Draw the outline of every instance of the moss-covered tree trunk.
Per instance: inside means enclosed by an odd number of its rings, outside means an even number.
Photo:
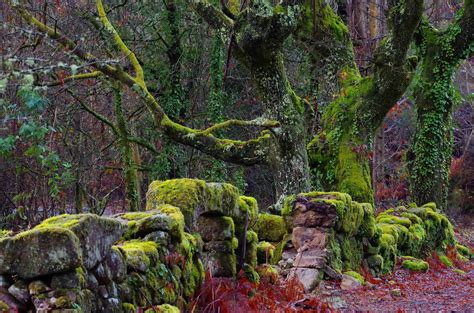
[[[453,77],[461,61],[473,55],[474,31],[474,1],[465,1],[465,7],[461,10],[453,23],[444,31],[439,31],[435,29],[425,20],[418,33],[419,54],[421,58],[419,80],[414,89],[417,117],[416,129],[411,148],[411,161],[409,165],[410,173],[410,187],[413,200],[417,203],[435,202],[439,208],[446,209],[448,192],[448,176],[452,152],[452,129],[451,112],[456,98],[453,83]]]
[[[141,211],[141,203],[140,188],[138,172],[134,159],[134,154],[133,143],[129,141],[130,134],[127,125],[126,117],[125,116],[122,105],[122,96],[120,86],[114,86],[114,95],[115,113],[117,120],[117,129],[118,141],[120,148],[122,151],[122,163],[126,193],[126,197],[130,211]]]
[[[331,76],[338,80],[332,84],[339,87],[335,99],[326,108],[321,121],[321,130],[308,146],[311,167],[317,181],[327,190],[336,190],[350,194],[356,201],[373,203],[373,193],[369,163],[372,141],[375,132],[389,110],[403,94],[409,82],[406,54],[413,35],[421,18],[423,0],[411,0],[392,5],[389,12],[389,35],[375,53],[374,75],[362,79],[355,64],[348,31],[340,18],[322,1],[310,1],[306,6],[307,13],[299,37],[303,43],[315,50],[312,54],[321,55],[328,65],[332,72]],[[320,47],[319,42],[331,43]],[[319,14],[316,19],[311,17],[315,14]]]
[[[272,129],[271,136],[274,140],[269,146],[266,154],[264,163],[270,166],[274,175],[274,180],[278,209],[287,195],[310,190],[309,167],[306,146],[305,106],[303,101],[294,93],[287,78],[286,71],[283,60],[282,47],[284,42],[296,27],[300,11],[298,6],[289,4],[273,6],[265,1],[255,1],[237,17],[228,18],[228,22],[231,26],[227,30],[231,35],[234,54],[240,63],[244,65],[250,73],[250,77],[264,109],[264,118],[279,121],[279,127]],[[222,31],[223,24],[218,21],[223,18],[222,13],[207,3],[202,2],[197,5],[197,10],[217,31]]]

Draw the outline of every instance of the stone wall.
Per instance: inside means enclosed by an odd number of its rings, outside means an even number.
[[[135,312],[137,307],[145,308],[160,305],[159,310],[166,312],[175,312],[186,307],[186,303],[200,287],[207,269],[214,277],[236,277],[239,262],[244,263],[244,273],[252,273],[253,279],[258,279],[258,273],[274,277],[276,268],[284,275],[297,276],[309,292],[324,277],[340,278],[345,273],[355,273],[364,265],[375,274],[387,272],[393,268],[396,256],[424,257],[433,250],[444,251],[448,245],[456,245],[451,223],[431,205],[415,208],[397,207],[375,217],[371,205],[356,203],[348,194],[315,192],[288,197],[281,215],[259,213],[256,199],[241,195],[233,185],[209,183],[194,178],[152,182],[147,193],[146,211],[123,213],[110,217],[102,217],[90,214],[64,215],[50,218],[30,230],[11,236],[6,232],[0,232],[0,311],[75,312]],[[470,251],[458,245],[462,257],[469,256]]]
[[[419,207],[398,207],[387,210],[375,217],[371,204],[354,202],[348,194],[334,192],[312,192],[289,197],[282,212],[288,228],[293,230],[291,240],[286,244],[280,263],[284,274],[298,277],[308,291],[314,289],[320,280],[325,277],[340,279],[346,272],[353,276],[360,277],[357,273],[364,267],[375,275],[391,272],[398,256],[413,260],[417,258],[425,258],[435,251],[443,260],[447,247],[457,247],[458,259],[463,260],[473,255],[470,251],[456,242],[452,225],[447,218],[436,210],[436,206],[432,203]]]

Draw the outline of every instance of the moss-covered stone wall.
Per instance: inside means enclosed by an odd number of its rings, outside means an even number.
[[[288,275],[296,275],[309,290],[313,288],[322,277],[339,278],[347,272],[357,272],[364,268],[376,275],[387,273],[393,269],[398,256],[404,258],[404,266],[422,269],[427,265],[416,258],[424,258],[436,252],[442,259],[449,247],[457,249],[458,259],[463,260],[472,257],[471,251],[456,242],[452,225],[447,217],[438,211],[434,203],[429,203],[419,207],[398,207],[387,210],[375,217],[371,204],[352,201],[351,195],[335,192],[312,192],[289,197],[286,201],[282,214],[287,224],[287,228],[292,230],[291,242],[284,249],[283,258],[279,263]]]
[[[0,240],[0,299],[8,312],[17,310],[21,312],[31,310],[47,312],[51,311],[64,312],[136,312],[137,307],[148,307],[168,304],[160,309],[180,311],[171,305],[182,307],[200,286],[204,276],[204,269],[199,255],[202,245],[200,237],[184,232],[184,217],[178,208],[168,205],[159,205],[152,210],[145,212],[124,213],[108,218],[90,214],[70,215],[60,215],[46,220],[31,230],[12,236],[7,236]]]
[[[354,202],[350,195],[337,192],[310,192],[288,197],[280,215],[260,213],[255,199],[241,195],[234,186],[189,179],[177,179],[151,183],[147,196],[147,211],[122,213],[109,217],[101,217],[93,214],[63,215],[50,218],[30,230],[16,234],[0,231],[0,311],[17,311],[37,310],[67,312],[135,312],[137,308],[147,308],[161,305],[161,311],[172,312],[183,309],[202,283],[205,271],[209,271],[213,277],[235,277],[240,268],[256,282],[260,276],[276,279],[277,268],[282,275],[296,275],[308,290],[313,289],[319,280],[328,277],[336,278],[344,274],[355,277],[362,266],[375,274],[386,273],[392,269],[398,256],[403,256],[403,266],[411,269],[426,270],[426,264],[414,258],[422,258],[435,251],[448,263],[445,253],[448,246],[456,247],[460,259],[472,256],[470,249],[457,245],[451,223],[432,203],[419,207],[400,207],[388,210],[375,217],[371,204]]]

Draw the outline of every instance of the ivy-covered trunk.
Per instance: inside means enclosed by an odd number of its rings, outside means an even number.
[[[332,75],[327,79],[332,79],[332,86],[337,86],[337,91],[324,111],[321,121],[321,129],[308,146],[311,167],[314,174],[316,183],[326,190],[336,190],[350,194],[355,201],[374,203],[369,163],[372,146],[372,140],[376,130],[383,121],[386,114],[403,94],[409,82],[406,54],[414,32],[419,24],[423,7],[421,0],[413,0],[391,5],[389,19],[389,35],[376,51],[374,59],[374,74],[362,79],[355,63],[348,29],[341,20],[323,0],[313,0],[305,5],[306,14],[299,32],[299,39],[305,45],[311,48],[314,61],[324,65]],[[327,95],[322,95],[324,99],[329,99]]]
[[[431,26],[428,21],[424,21],[417,36],[418,42],[419,54],[422,59],[419,66],[419,77],[414,89],[417,117],[417,125],[410,152],[411,161],[409,165],[410,173],[410,187],[413,200],[417,203],[435,202],[439,208],[446,209],[448,192],[448,177],[452,152],[452,123],[451,112],[456,100],[456,96],[453,84],[453,77],[461,61],[472,56],[474,39],[474,1],[466,1],[464,7],[451,25],[444,31],[439,31]]]

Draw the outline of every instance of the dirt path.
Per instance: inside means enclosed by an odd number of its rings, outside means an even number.
[[[378,283],[371,286],[365,286],[352,291],[343,291],[334,283],[327,286],[320,292],[321,300],[330,302],[335,310],[346,311],[388,311],[392,312],[437,311],[474,312],[474,262],[470,262],[468,271],[464,274],[458,273],[450,269],[442,269],[430,270],[426,273],[412,273],[406,270],[397,268],[394,274],[382,278]]]
[[[417,273],[408,271],[397,266],[393,274],[374,281],[374,284],[370,284],[352,291],[343,291],[336,282],[329,283],[319,291],[319,297],[324,301],[328,301],[336,310],[344,312],[360,311],[419,312],[435,311],[440,312],[474,312],[474,260],[461,266],[465,273],[444,266],[433,258],[430,262],[430,270],[425,273]],[[458,241],[474,249],[474,220],[471,216],[456,225]]]

